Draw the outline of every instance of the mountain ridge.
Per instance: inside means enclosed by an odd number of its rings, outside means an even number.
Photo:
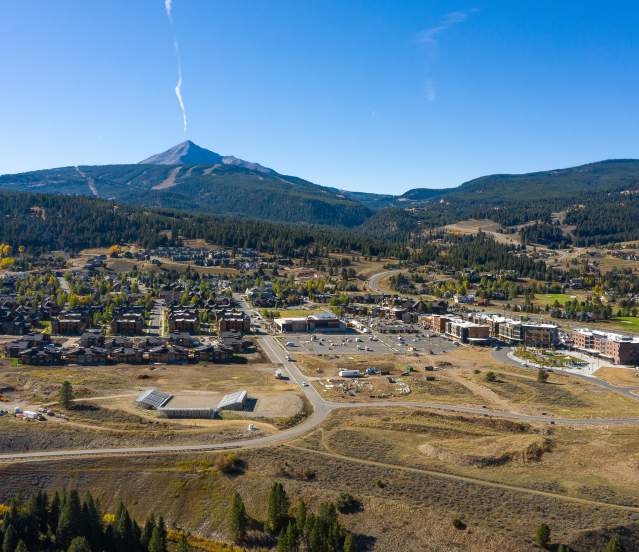
[[[167,165],[212,165],[221,164],[234,166],[269,174],[277,174],[274,170],[263,166],[258,163],[248,161],[232,156],[224,156],[208,149],[202,147],[189,140],[186,140],[162,152],[153,155],[139,162],[138,164]]]
[[[554,213],[597,202],[616,200],[629,190],[631,194],[622,197],[627,200],[639,201],[639,159],[610,159],[567,168],[516,174],[492,174],[469,180],[454,188],[413,188],[399,195],[356,192],[319,185],[295,176],[285,175],[256,163],[230,156],[223,156],[187,140],[135,164],[79,166],[62,167],[0,176],[0,189],[70,195],[88,195],[132,205],[159,208],[172,208],[199,213],[240,216],[247,218],[362,228],[371,232],[405,233],[423,228],[435,228],[467,218],[489,218],[509,227],[532,221],[550,224]]]

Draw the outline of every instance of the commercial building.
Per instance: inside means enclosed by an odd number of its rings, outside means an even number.
[[[432,315],[423,317],[425,325],[430,328],[434,331],[441,334],[445,333],[447,328],[447,324],[451,317],[452,316],[447,316],[434,314]]]
[[[305,317],[277,318],[273,321],[277,329],[282,333],[295,332],[334,332],[343,331],[347,325],[332,313],[328,312],[322,312]]]
[[[559,343],[558,326],[552,324],[513,320],[498,315],[482,313],[471,313],[468,318],[471,322],[487,326],[490,337],[515,345],[522,345],[534,347],[551,347]]]
[[[450,337],[461,342],[466,343],[481,344],[486,343],[490,338],[488,325],[479,324],[469,321],[460,319],[451,319],[447,321],[445,334]]]
[[[522,345],[541,348],[555,346],[558,342],[558,327],[553,324],[543,324],[509,320],[499,324],[499,339],[515,345]]]
[[[576,329],[571,332],[571,338],[574,348],[589,354],[597,355],[610,360],[616,364],[639,364],[639,338],[620,334],[587,329]]]

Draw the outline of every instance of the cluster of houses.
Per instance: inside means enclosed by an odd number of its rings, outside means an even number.
[[[174,333],[166,337],[149,336],[144,338],[134,339],[120,336],[108,337],[96,330],[89,330],[82,335],[78,343],[70,347],[64,347],[55,341],[47,334],[38,333],[25,335],[5,345],[5,354],[10,358],[17,359],[20,363],[32,365],[54,365],[69,364],[88,365],[125,363],[130,364],[158,363],[162,364],[208,362],[229,362],[236,353],[247,352],[252,344],[237,332],[226,332],[214,341],[203,341],[186,334]]]
[[[22,305],[17,302],[13,296],[0,296],[0,334],[21,335],[29,332],[34,325],[38,323],[42,316],[41,310],[28,305]]]
[[[197,266],[233,268],[244,270],[261,268],[266,269],[276,268],[278,264],[278,259],[263,257],[257,250],[249,248],[240,248],[236,250],[214,250],[207,248],[184,246],[166,246],[135,253],[126,251],[120,255],[124,257],[136,258],[141,260],[168,259],[174,262],[180,262],[191,263]]]

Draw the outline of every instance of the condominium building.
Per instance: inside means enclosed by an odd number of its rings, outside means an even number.
[[[482,313],[474,313],[469,316],[469,321],[479,324],[484,324],[488,326],[490,336],[497,339],[516,345],[520,344],[535,347],[550,347],[558,343],[558,326],[553,324],[541,323],[537,323],[526,321],[518,321],[501,316]]]
[[[474,344],[484,343],[490,339],[489,326],[479,324],[459,318],[449,319],[446,323],[446,329],[445,333],[452,338],[465,343],[476,343]]]
[[[574,348],[587,353],[603,357],[609,359],[616,364],[639,364],[639,337],[628,336],[620,334],[587,329],[587,328],[572,330],[571,337]]]

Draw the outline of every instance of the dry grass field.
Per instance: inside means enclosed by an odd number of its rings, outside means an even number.
[[[517,233],[511,235],[503,233],[499,224],[491,220],[485,219],[469,219],[445,226],[442,228],[452,234],[461,235],[477,234],[482,232],[491,236],[498,242],[508,244],[516,244],[520,241]]]
[[[307,440],[291,445],[238,452],[244,467],[239,473],[225,475],[216,468],[216,454],[205,453],[191,456],[168,455],[78,459],[72,463],[51,461],[0,465],[0,503],[25,490],[70,488],[91,489],[108,511],[113,511],[122,499],[139,520],[154,512],[165,517],[167,523],[185,527],[195,535],[221,541],[227,536],[227,512],[232,491],[237,489],[244,498],[253,527],[259,527],[266,514],[267,493],[274,480],[281,481],[291,498],[303,497],[312,511],[323,501],[335,500],[340,492],[351,492],[362,506],[358,512],[339,516],[348,529],[356,534],[361,550],[394,551],[534,551],[534,530],[543,521],[552,527],[552,541],[571,544],[577,552],[599,549],[598,543],[605,543],[613,527],[628,526],[623,534],[631,536],[639,517],[639,509],[628,506],[607,507],[606,502],[635,501],[602,481],[575,474],[575,464],[590,461],[574,453],[593,453],[585,443],[593,435],[571,436],[551,435],[555,447],[530,464],[508,464],[484,468],[453,466],[439,472],[435,461],[416,449],[433,435],[460,438],[481,436],[535,433],[535,429],[473,423],[410,411],[365,412],[349,413],[348,419],[331,418],[324,439]],[[350,442],[342,432],[348,430],[363,436]],[[454,518],[463,519],[466,529],[456,529],[452,524]],[[358,425],[375,435],[370,445]],[[546,469],[541,476],[540,465],[559,468],[559,473]],[[573,485],[583,498],[570,498]],[[412,450],[402,459],[396,450]],[[568,499],[560,485],[566,485]],[[387,440],[380,442],[377,431]]]
[[[454,372],[441,355],[431,357],[427,355],[415,356],[373,354],[348,356],[342,355],[311,355],[297,354],[296,359],[300,367],[323,397],[330,400],[367,401],[378,399],[389,400],[416,400],[474,404],[479,404],[481,399],[454,377]],[[338,373],[341,369],[350,370],[356,369],[363,373],[369,366],[383,371],[385,375],[377,375],[358,380],[354,379],[339,378]],[[407,372],[409,366],[413,371]],[[433,369],[427,371],[426,367]]]
[[[570,375],[553,373],[547,383],[537,383],[536,371],[501,363],[492,358],[491,351],[483,348],[460,347],[450,352],[436,355],[421,354],[417,357],[397,355],[296,355],[296,360],[313,385],[327,399],[360,402],[378,399],[404,401],[423,401],[488,406],[492,408],[538,415],[543,414],[578,418],[639,416],[639,406],[637,402]],[[356,369],[363,373],[368,367],[375,367],[388,372],[392,382],[385,376],[365,377],[358,381],[337,377],[340,369]],[[488,382],[485,376],[489,370],[497,375],[496,381]],[[409,365],[414,371],[405,373]],[[402,391],[410,387],[409,394]]]
[[[579,428],[538,426],[489,418],[477,418],[405,408],[336,412],[324,427],[303,439],[300,446],[340,457],[351,457],[366,462],[438,472],[560,496],[566,496],[580,500],[632,507],[639,513],[639,496],[636,491],[639,480],[639,437],[634,428]]]
[[[594,373],[596,377],[614,385],[621,386],[637,386],[639,389],[639,372],[633,369],[609,367],[605,367],[598,370]]]
[[[47,367],[13,366],[7,361],[0,361],[0,376],[4,385],[14,388],[1,397],[6,409],[16,405],[32,410],[41,405],[49,405],[56,411],[60,412],[57,400],[62,381],[70,380],[77,398],[73,408],[65,413],[69,420],[55,416],[44,422],[28,422],[10,417],[0,417],[0,450],[36,450],[77,446],[112,446],[142,443],[153,444],[161,434],[174,442],[216,442],[272,433],[300,416],[306,406],[297,387],[274,378],[274,367],[258,352],[250,355],[248,364],[219,364],[80,366]],[[214,408],[224,394],[243,389],[248,391],[252,409],[245,412],[224,413],[221,419],[167,419],[159,417],[157,411],[140,409],[134,405],[135,396],[147,388],[156,388],[174,395],[168,406]],[[256,427],[256,431],[248,432],[248,418]]]

